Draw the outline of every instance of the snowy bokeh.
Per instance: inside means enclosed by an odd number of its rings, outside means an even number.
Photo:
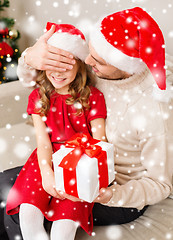
[[[6,68],[7,68],[5,72],[5,78],[8,79],[17,79],[17,72],[16,74],[17,68],[17,63],[12,61],[13,62],[7,63]]]
[[[136,4],[140,3],[138,4],[143,4],[149,1],[150,0],[132,0],[132,3],[138,3]]]
[[[64,4],[67,5],[69,4],[69,0],[64,0]]]
[[[1,201],[0,204],[0,208],[4,208],[6,205],[5,201]]]
[[[6,60],[8,63],[12,61],[12,58],[11,57],[7,57]]]
[[[82,109],[82,104],[78,102],[75,102],[74,105],[75,108],[78,109]]]
[[[11,129],[11,124],[7,123],[6,125],[6,129]]]
[[[132,126],[138,130],[139,131],[143,131],[141,130],[145,129],[147,122],[147,121],[144,115],[140,115],[136,114],[133,119],[132,124]]]
[[[0,139],[0,154],[1,154],[6,151],[7,147],[7,144],[6,140],[4,140],[1,136]]]
[[[28,116],[27,113],[23,113],[22,116],[25,120]]]
[[[165,237],[167,240],[171,240],[173,236],[173,234],[168,232],[168,234],[167,232]]]
[[[53,7],[56,8],[60,5],[59,4],[58,2],[53,2]]]
[[[52,210],[50,210],[47,214],[47,215],[50,219],[54,214],[54,211]]]
[[[31,16],[26,16],[24,20],[23,18],[23,23],[21,27],[22,32],[28,36],[35,35],[37,36],[38,34],[39,31],[40,33],[40,26],[39,21],[37,21],[36,17],[33,15],[29,15]]]
[[[14,238],[14,240],[22,240],[21,236],[20,235],[16,235]]]
[[[170,31],[168,35],[170,38],[173,38],[173,31]]]
[[[13,98],[17,101],[21,100],[20,99],[20,96],[18,95],[17,95]]]
[[[27,143],[28,142],[30,141],[30,137],[29,136],[25,136],[24,139]]]
[[[145,10],[149,12],[156,20],[163,31],[166,41],[169,45],[169,50],[173,52],[171,45],[169,34],[172,30],[172,25],[166,23],[171,19],[173,11],[172,3],[173,2],[169,0],[161,1],[156,4],[156,0],[101,0],[103,1],[95,0],[88,1],[70,0],[65,0],[59,1],[53,0],[49,1],[37,0],[32,0],[25,2],[20,0],[20,6],[18,0],[14,0],[10,3],[11,7],[9,16],[14,16],[16,23],[19,29],[22,34],[23,32],[21,41],[24,46],[21,48],[25,48],[33,44],[36,39],[42,34],[45,27],[47,21],[58,23],[67,23],[77,25],[84,25],[88,22],[89,23],[83,31],[88,32],[91,24],[90,23],[94,23],[101,17],[111,13],[125,9],[136,7],[141,7]]]
[[[0,29],[5,29],[7,27],[4,21],[0,21]]]
[[[20,142],[16,144],[16,147],[15,145],[13,151],[16,156],[21,159],[25,158],[28,154],[28,152],[29,146],[24,142]]]
[[[42,2],[41,1],[37,1],[35,2],[36,6],[41,6]]]
[[[80,3],[78,3],[74,2],[70,7],[69,13],[68,11],[69,16],[76,18],[78,18],[80,15],[81,11],[81,7]]]
[[[108,226],[106,229],[106,233],[105,233],[108,239],[113,240],[118,240],[122,239],[122,231],[120,227],[118,226]]]
[[[89,34],[91,30],[93,27],[93,22],[89,19],[85,18],[87,19],[83,19],[79,20],[78,24],[77,25],[78,28],[83,32],[87,39],[89,36]]]
[[[69,183],[70,185],[74,185],[76,182],[76,180],[75,179],[71,179]]]

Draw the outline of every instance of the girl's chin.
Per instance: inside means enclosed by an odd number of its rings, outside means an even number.
[[[59,83],[52,83],[52,84],[54,87],[56,92],[60,94],[64,95],[68,94],[69,84],[65,85],[67,84]]]

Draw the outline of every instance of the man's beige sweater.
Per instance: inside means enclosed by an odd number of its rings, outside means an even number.
[[[106,133],[108,141],[114,144],[115,156],[115,167],[116,175],[114,185],[110,187],[114,190],[113,198],[105,205],[114,206],[132,207],[141,209],[146,205],[154,204],[169,196],[172,188],[173,160],[173,102],[165,103],[156,101],[153,96],[153,78],[148,70],[142,73],[123,80],[112,80],[98,79],[96,87],[103,92],[106,101],[107,109]]]
[[[114,144],[115,156],[115,179],[114,183],[111,187],[113,190],[113,198],[105,205],[119,207],[132,207],[141,209],[146,205],[154,204],[169,196],[171,192],[172,188],[173,160],[173,102],[164,103],[155,100],[152,94],[154,81],[149,71],[147,70],[142,73],[123,80],[112,80],[98,79],[96,85],[97,88],[102,91],[105,97],[107,108],[106,133],[108,141]],[[18,73],[19,77],[25,85],[29,85],[32,80],[34,81],[37,73],[34,69],[29,69],[21,58],[19,62]]]

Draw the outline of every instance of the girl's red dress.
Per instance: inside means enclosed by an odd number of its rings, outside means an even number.
[[[51,221],[55,221],[61,219],[70,219],[78,222],[83,229],[89,234],[91,234],[93,225],[92,212],[93,203],[81,202],[74,202],[67,199],[63,200],[60,200],[51,196],[46,192],[44,190],[42,186],[42,182],[37,156],[37,149],[35,149],[22,169],[13,186],[9,193],[7,201],[7,214],[12,215],[18,213],[21,203],[29,203],[39,208],[46,218]],[[81,115],[77,116],[74,113],[76,112],[75,105],[67,105],[65,101],[71,95],[61,95],[55,92],[50,99],[50,109],[45,122],[48,128],[49,136],[55,153],[63,143],[62,142],[66,141],[76,133],[80,132],[85,133],[91,133],[90,121],[99,118],[106,118],[106,109],[104,97],[102,93],[97,89],[91,86],[91,93],[89,98],[90,106],[90,110],[85,110]],[[38,110],[40,106],[39,99],[40,99],[39,90],[35,88],[30,95],[29,98],[27,110],[28,114],[38,114]]]

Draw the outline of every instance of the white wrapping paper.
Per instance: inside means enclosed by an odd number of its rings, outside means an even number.
[[[97,158],[91,158],[85,154],[84,153],[77,164],[76,171],[77,189],[79,198],[83,200],[88,202],[92,202],[99,194],[99,179],[98,166],[98,162]],[[67,154],[73,150],[73,148],[67,148],[63,146],[62,148],[53,154],[53,160],[55,177],[56,185],[56,189],[65,192],[64,184],[63,169],[63,168],[58,166],[62,160]],[[114,157],[113,144],[112,144],[105,142],[98,142],[98,143],[94,145],[98,145],[103,149],[101,150],[106,151],[107,155],[107,159],[109,184],[115,179],[114,166]],[[73,181],[70,183],[73,184]]]

